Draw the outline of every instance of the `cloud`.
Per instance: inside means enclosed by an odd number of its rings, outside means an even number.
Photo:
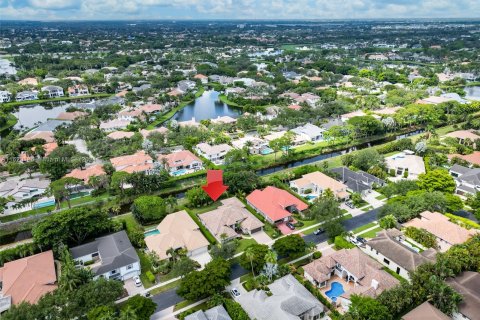
[[[408,18],[441,18],[478,17],[480,10],[480,1],[475,0],[331,0],[0,0],[0,6],[2,13],[2,18],[15,19],[142,19],[163,19],[167,18],[182,19],[186,18],[201,19],[317,19]],[[22,15],[17,11],[21,8],[26,12]]]

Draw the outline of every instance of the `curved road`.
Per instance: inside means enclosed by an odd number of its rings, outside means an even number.
[[[151,297],[151,298],[157,305],[156,313],[167,308],[171,307],[184,300],[184,299],[176,294],[177,287],[158,294]],[[351,231],[361,226],[377,220],[377,215],[380,208],[376,208],[344,221],[343,222],[346,231]],[[314,235],[313,233],[303,237],[306,242],[313,242],[317,244],[328,240],[327,234],[323,233],[319,235]],[[236,262],[232,267],[231,280],[236,279],[249,272],[243,268]]]

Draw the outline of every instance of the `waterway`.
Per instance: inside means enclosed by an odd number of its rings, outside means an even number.
[[[480,100],[480,86],[472,86],[470,87],[465,87],[464,90],[466,93],[465,97],[466,99],[475,100]]]

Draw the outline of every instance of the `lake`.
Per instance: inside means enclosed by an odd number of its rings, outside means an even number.
[[[18,121],[16,125],[15,124],[15,129],[22,129],[35,127],[39,122],[43,123],[50,118],[55,118],[62,112],[66,111],[68,105],[64,104],[52,107],[46,107],[42,105],[38,104],[34,105],[27,105],[18,107],[18,110],[14,114]]]
[[[466,93],[465,99],[477,100],[480,100],[480,86],[473,86],[469,87],[465,87],[464,90]]]
[[[0,59],[0,75],[15,75],[17,72],[15,66],[13,66],[12,62],[7,59],[1,58]]]
[[[238,108],[233,108],[222,102],[218,99],[220,92],[210,90],[204,92],[204,94],[193,102],[189,104],[175,114],[172,119],[179,121],[188,121],[194,118],[197,122],[201,120],[210,119],[214,119],[220,116],[229,116],[235,118],[239,116],[243,112]]]

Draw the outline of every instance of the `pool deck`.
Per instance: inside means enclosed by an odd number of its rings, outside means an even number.
[[[329,297],[325,294],[325,292],[330,290],[331,288],[331,283],[336,282],[341,283],[345,292],[346,293],[347,293],[354,288],[354,284],[353,282],[349,282],[347,283],[344,279],[339,277],[335,275],[329,280],[328,281],[328,285],[325,287],[318,289],[321,293],[328,301],[332,302]],[[336,308],[339,312],[343,314],[344,312],[343,308],[339,303]]]

